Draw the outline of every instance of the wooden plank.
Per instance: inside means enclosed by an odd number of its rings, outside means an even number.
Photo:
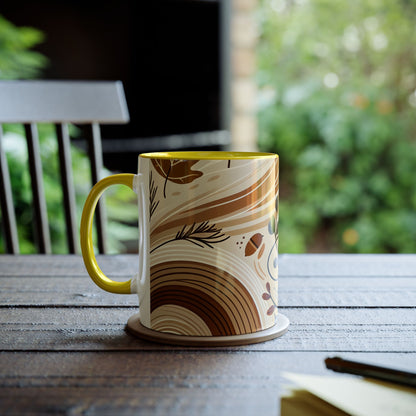
[[[70,328],[75,330],[113,328],[123,327],[131,315],[137,312],[137,308],[132,307],[124,308],[38,308],[10,308],[3,308],[0,317],[0,330],[15,328],[41,331],[47,329],[51,329]],[[354,308],[342,308],[338,309],[324,308],[311,309],[307,308],[281,308],[282,313],[291,318],[291,326],[308,325],[312,327],[352,325],[357,326],[374,325],[397,326],[416,326],[416,308],[401,309],[393,308],[380,309]]]
[[[31,180],[31,185],[35,218],[35,240],[38,248],[38,252],[44,254],[51,254],[51,245],[48,221],[46,200],[44,191],[42,167],[40,153],[40,148],[36,124],[31,124],[25,124],[25,132],[27,141],[29,164]]]
[[[103,162],[100,128],[97,123],[88,126],[87,135],[89,160],[90,162],[92,186],[96,184],[102,178]],[[99,253],[103,254],[107,252],[106,224],[107,220],[105,206],[105,196],[103,193],[95,209],[95,224],[97,232],[97,236]]]
[[[282,380],[280,373],[286,371],[304,372],[314,374],[335,374],[325,369],[324,359],[329,355],[325,352],[257,352],[236,351],[232,354],[213,351],[155,351],[142,354],[138,360],[138,354],[126,351],[97,353],[91,352],[26,352],[22,353],[4,352],[0,353],[0,366],[2,370],[0,377],[0,387],[11,387],[17,385],[17,379],[25,383],[25,387],[45,387],[51,384],[50,378],[61,378],[54,385],[64,387],[77,386],[80,381],[87,387],[108,385],[109,377],[119,378],[111,383],[120,387],[130,387],[136,383],[141,383],[143,387],[162,386],[170,383],[174,387],[191,387],[208,383],[214,387],[217,382],[235,386],[263,384],[266,379],[277,388]],[[415,370],[416,354],[396,353],[344,353],[342,358],[365,361],[377,365],[391,366],[409,371]],[[164,368],[163,372],[156,371]],[[60,365],[56,365],[58,360]]]
[[[37,81],[0,81],[0,123],[20,123],[43,122],[57,123],[61,122],[84,123],[98,122],[103,123],[126,123],[130,120],[122,83],[118,81]]]
[[[55,255],[46,256],[36,255],[21,255],[17,257],[12,255],[0,255],[0,277],[21,276],[34,277],[38,276],[53,277],[76,276],[89,278],[81,256]],[[137,255],[129,255],[103,256],[97,255],[97,260],[100,267],[104,273],[108,273],[113,277],[121,276],[122,277],[133,276],[139,269]]]
[[[312,278],[299,277],[280,277],[279,282],[279,305],[283,307],[383,307],[411,307],[416,305],[416,279],[405,277],[370,279],[355,277]],[[84,276],[64,276],[53,279],[49,277],[38,277],[34,269],[32,277],[18,277],[3,275],[0,279],[3,290],[7,292],[8,297],[0,297],[0,305],[17,306],[43,305],[56,306],[108,306],[137,305],[138,301],[136,296],[120,296],[108,293],[97,287],[84,271]],[[129,280],[133,275],[114,275],[110,274],[116,280]]]
[[[264,343],[234,348],[234,350],[257,351],[347,351],[416,352],[416,309],[333,309],[325,308],[311,310],[307,308],[301,309],[280,309],[292,321],[288,332],[280,338]],[[54,350],[58,351],[109,350],[182,350],[182,347],[166,346],[139,340],[126,333],[124,328],[128,318],[136,312],[138,308],[61,308],[39,309],[10,308],[2,311],[0,326],[0,350]]]
[[[65,213],[66,233],[68,247],[68,251],[71,255],[79,252],[79,240],[76,213],[77,213],[75,197],[75,190],[73,178],[72,163],[71,153],[69,132],[67,123],[61,123],[55,125],[58,144],[60,167],[61,182],[64,206]]]
[[[0,297],[0,306],[70,306],[74,307],[97,306],[138,306],[138,299],[137,295],[117,295],[106,292],[97,287],[88,276],[79,277],[54,279],[50,277],[44,278],[35,276],[31,278],[27,277],[22,278],[14,277],[9,278],[5,277],[0,278],[2,290],[7,291],[7,297]],[[127,276],[123,279],[116,276],[114,280],[129,280]]]
[[[385,277],[416,277],[416,254],[411,254],[394,255],[390,254],[359,255],[351,254],[330,254],[326,255],[316,254],[282,254],[279,258],[279,274],[280,278],[289,277],[358,277],[374,278]],[[81,256],[20,256],[17,262],[14,256],[3,255],[0,261],[0,276],[6,275],[32,276],[34,267],[38,270],[43,270],[44,276],[63,276],[65,271],[71,275],[86,275]],[[105,256],[97,256],[100,266],[109,268],[109,272],[120,273],[119,267],[122,266],[121,272],[125,275],[130,275],[138,270],[138,255],[130,254],[129,255]]]
[[[286,276],[307,276],[311,277],[316,276],[359,276],[376,277],[399,276],[416,276],[416,255],[412,254],[281,254],[279,257],[279,271]]]
[[[282,372],[287,371],[326,375],[334,373],[325,370],[323,362],[328,353],[282,353],[237,352],[233,354],[221,354],[214,352],[190,352],[147,353],[140,356],[127,352],[115,353],[0,353],[0,366],[3,370],[0,379],[0,413],[7,414],[12,408],[15,414],[23,414],[26,409],[39,413],[62,413],[69,414],[79,412],[86,414],[124,414],[181,415],[223,415],[236,414],[251,415],[255,414],[274,415],[279,414],[280,396],[288,383],[282,376]],[[414,366],[416,354],[375,354],[350,353],[344,357],[384,365],[391,365],[408,370]],[[338,377],[352,377],[346,375]]]
[[[366,277],[337,277],[327,278],[315,277],[311,278],[305,277],[283,277],[279,279],[279,305],[287,307],[301,306],[318,307],[412,307],[416,304],[416,279],[411,277],[388,277],[367,279]]]
[[[249,416],[256,415],[258,411],[262,416],[279,416],[279,410],[278,391],[266,391],[262,390],[248,393],[245,388],[191,388],[182,387],[176,388],[168,387],[143,387],[139,385],[135,387],[86,387],[82,387],[36,388],[3,388],[0,393],[0,411],[2,416],[31,415],[77,415],[100,416],[131,416],[135,415],[146,416],[210,416],[214,415],[223,416],[235,415]],[[245,404],[248,398],[250,404]]]
[[[13,200],[10,177],[6,155],[2,142],[3,136],[2,126],[0,124],[0,198],[2,221],[2,226],[4,234],[5,248],[5,252],[12,254],[19,254],[19,247],[17,229]]]

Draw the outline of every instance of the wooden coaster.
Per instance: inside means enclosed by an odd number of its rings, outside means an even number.
[[[188,336],[171,334],[153,330],[141,325],[139,313],[130,317],[126,326],[126,330],[133,335],[145,340],[159,343],[186,346],[206,347],[229,346],[236,346],[257,343],[267,341],[281,336],[288,331],[289,324],[289,320],[285,315],[278,313],[276,324],[271,328],[250,334],[227,336]]]

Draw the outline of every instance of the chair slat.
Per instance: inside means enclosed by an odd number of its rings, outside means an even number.
[[[19,248],[17,230],[11,186],[10,178],[7,160],[2,142],[3,136],[2,128],[0,124],[0,199],[2,214],[2,218],[5,240],[5,249],[8,254],[19,254]]]
[[[78,253],[78,237],[76,221],[76,210],[75,191],[73,177],[71,152],[69,132],[67,123],[60,124],[56,124],[55,126],[58,144],[61,180],[65,214],[68,250],[72,255]]]
[[[39,253],[46,254],[51,254],[51,246],[47,214],[46,201],[44,192],[42,168],[40,154],[40,149],[38,136],[38,132],[36,124],[24,124],[27,141],[29,161],[29,165],[31,176],[31,183],[33,199],[33,203],[35,216],[36,238]]]
[[[125,123],[129,121],[129,116],[121,81],[112,82],[104,81],[43,81],[0,81],[0,93],[3,97],[7,97],[7,101],[0,99],[0,123],[17,123],[46,122],[53,123],[70,122],[83,124],[92,122],[109,123]]]
[[[88,142],[88,148],[91,170],[91,177],[93,185],[98,182],[101,178],[103,166],[102,149],[100,129],[99,125],[97,123],[93,123],[87,126]],[[97,231],[98,245],[99,252],[103,254],[107,252],[106,235],[106,223],[107,221],[105,209],[105,200],[103,195],[97,205],[95,215],[95,219]]]

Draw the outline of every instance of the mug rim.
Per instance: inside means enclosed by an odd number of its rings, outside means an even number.
[[[276,153],[258,152],[228,151],[174,151],[172,152],[168,151],[166,152],[152,152],[139,154],[139,157],[151,159],[159,159],[182,160],[234,160],[257,159],[269,159],[280,157]]]

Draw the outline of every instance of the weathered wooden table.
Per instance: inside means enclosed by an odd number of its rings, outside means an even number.
[[[131,415],[279,415],[281,395],[287,382],[281,375],[282,370],[314,374],[335,374],[325,369],[323,361],[326,356],[338,355],[347,358],[416,371],[416,255],[280,255],[279,295],[280,309],[291,321],[289,331],[282,337],[269,342],[242,347],[199,349],[154,344],[136,339],[124,331],[127,320],[137,309],[137,298],[133,296],[107,294],[94,285],[87,275],[80,256],[13,256],[1,255],[0,260],[0,414]],[[98,256],[102,270],[114,278],[124,280],[134,274],[137,267],[137,256]]]

